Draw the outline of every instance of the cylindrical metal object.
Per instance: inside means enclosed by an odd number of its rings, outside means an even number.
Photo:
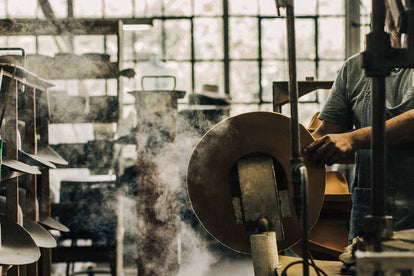
[[[386,174],[386,145],[385,122],[385,77],[376,77],[372,79],[373,94],[372,92],[372,136],[371,140],[372,144],[371,159],[372,160],[371,164],[372,194],[372,215],[375,217],[382,217],[386,215],[385,208],[385,196]]]
[[[382,32],[384,31],[385,17],[385,1],[383,0],[372,0],[372,31],[374,32],[379,31],[377,32]]]
[[[250,241],[253,261],[254,269],[255,276],[272,276],[276,275],[276,270],[280,265],[278,256],[278,252],[275,232],[263,232],[265,233],[250,235]]]

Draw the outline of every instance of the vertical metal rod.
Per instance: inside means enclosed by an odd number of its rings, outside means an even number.
[[[229,51],[230,47],[229,26],[229,0],[223,0],[223,40],[224,58],[223,56],[224,62],[224,91],[226,95],[230,94],[230,90],[231,86],[230,81],[230,58]]]
[[[303,212],[302,219],[302,233],[303,231],[302,238],[303,242],[302,243],[302,257],[304,262],[303,265],[303,275],[309,275],[309,267],[308,263],[309,257],[309,246],[308,241],[309,237],[308,228],[309,230],[308,212],[306,211],[307,212]],[[303,164],[300,168],[301,179],[302,189],[302,206],[303,210],[308,210],[308,185],[307,172],[306,168]]]
[[[407,46],[409,50],[408,54],[412,57],[411,58],[413,57],[414,41],[414,0],[406,0],[406,8],[405,13],[407,14],[408,32],[407,36],[408,40],[407,42]]]
[[[385,21],[385,1],[383,0],[372,0],[372,31],[375,32],[382,32],[384,31]]]
[[[372,190],[372,215],[375,217],[382,217],[386,215],[385,206],[386,164],[386,151],[385,114],[385,77],[380,76],[372,78],[372,133],[371,140],[372,144],[371,157],[371,168]]]
[[[298,100],[296,72],[296,61],[295,38],[295,31],[294,10],[293,5],[286,5],[286,13],[287,19],[286,23],[287,29],[288,51],[289,69],[289,96],[291,112],[291,123],[290,125],[292,138],[291,148],[292,154],[292,158],[300,158],[299,143],[299,133],[298,110]]]
[[[308,234],[307,209],[307,200],[306,183],[306,170],[302,170],[303,164],[300,154],[300,148],[298,110],[298,89],[296,75],[296,57],[295,34],[295,22],[293,1],[289,1],[286,5],[286,20],[288,49],[289,71],[289,97],[291,113],[290,131],[291,135],[291,168],[292,180],[294,191],[294,195],[293,199],[297,215],[302,217],[302,230],[303,234],[302,243],[303,275],[309,275]]]

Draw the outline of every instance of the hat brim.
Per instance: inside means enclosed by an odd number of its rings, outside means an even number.
[[[0,264],[5,265],[21,265],[33,263],[37,261],[40,257],[40,251],[38,247],[34,241],[29,233],[21,226],[4,215],[0,214],[1,235],[0,258]]]
[[[231,117],[218,124],[206,133],[196,146],[189,161],[187,176],[187,187],[190,201],[196,215],[206,230],[223,245],[237,252],[247,253],[251,252],[248,235],[243,224],[237,224],[233,209],[232,200],[230,175],[235,163],[241,158],[250,154],[261,153],[269,155],[279,162],[284,171],[288,182],[289,204],[292,216],[281,219],[286,239],[278,241],[278,247],[280,251],[288,248],[298,242],[301,238],[300,223],[294,211],[292,200],[293,190],[291,179],[289,161],[291,157],[290,124],[290,118],[278,113],[260,111],[262,112],[251,112]],[[325,186],[325,168],[310,166],[304,158],[305,164],[307,168],[309,193],[308,204],[309,225],[313,226],[317,221],[323,202]],[[313,141],[311,134],[301,125],[300,130],[300,144],[302,148]]]
[[[29,233],[35,242],[38,247],[47,248],[53,248],[57,246],[57,243],[55,239],[51,234],[50,232],[46,230],[46,229],[36,222],[25,217],[23,219],[23,226]]]

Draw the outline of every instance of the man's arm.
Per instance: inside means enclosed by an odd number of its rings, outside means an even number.
[[[316,140],[304,148],[303,153],[308,155],[312,163],[322,166],[323,164],[331,165],[335,163],[347,163],[354,155],[356,150],[361,149],[366,149],[370,148],[372,127],[368,127],[348,132],[344,127],[326,122],[322,122],[319,128],[315,131],[314,136]],[[386,121],[387,146],[395,146],[414,141],[414,109],[413,109]]]

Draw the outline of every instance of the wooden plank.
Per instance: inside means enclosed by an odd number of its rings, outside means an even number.
[[[280,106],[289,102],[289,98],[288,83],[287,81],[282,81],[278,82],[273,82],[273,100],[274,110],[277,111]],[[329,89],[332,87],[333,81],[298,81],[298,96],[300,97],[318,89]]]
[[[2,35],[6,36],[21,35],[46,35],[50,36],[57,35],[66,35],[70,34],[75,35],[103,35],[116,34],[119,32],[118,27],[118,23],[120,20],[125,24],[137,24],[152,25],[152,18],[131,18],[91,19],[76,18],[76,19],[65,18],[63,19],[4,19],[0,20],[0,28],[2,31]]]

